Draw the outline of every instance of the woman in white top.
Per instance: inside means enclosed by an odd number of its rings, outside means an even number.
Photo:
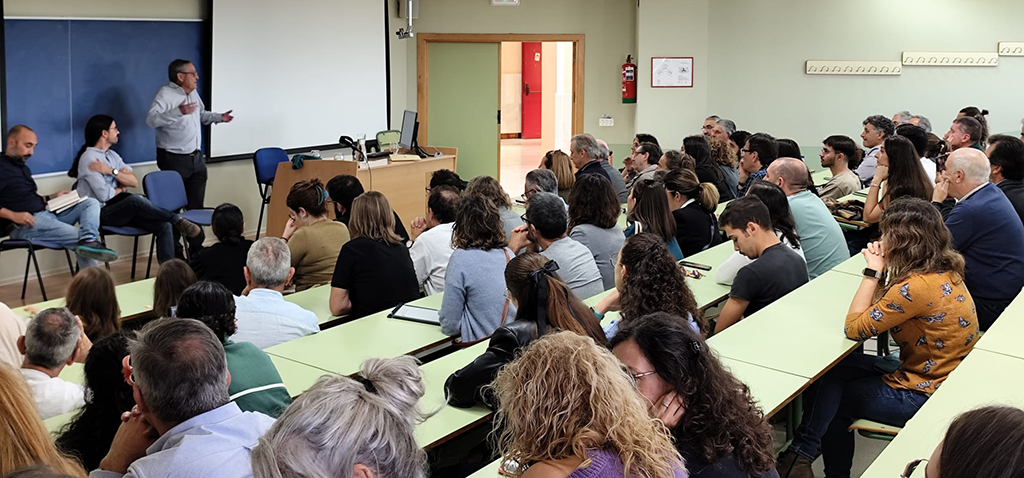
[[[747,194],[756,196],[768,207],[775,232],[779,237],[782,243],[790,247],[802,257],[804,257],[804,253],[800,245],[800,239],[796,231],[796,225],[785,194],[779,186],[766,181],[755,181],[749,188]],[[731,285],[739,270],[754,261],[736,251],[718,267],[716,274],[716,282],[720,284]]]

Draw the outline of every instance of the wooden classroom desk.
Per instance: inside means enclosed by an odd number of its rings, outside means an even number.
[[[270,355],[284,358],[340,375],[350,375],[356,373],[361,363],[367,359],[375,357],[391,357],[407,354],[414,354],[450,342],[453,338],[444,335],[438,326],[397,319],[388,318],[391,308],[314,334],[289,341],[264,350]],[[414,305],[439,309],[443,294],[436,294],[410,302]]]
[[[153,306],[153,285],[156,278],[151,278],[115,286],[117,300],[121,311],[121,321],[131,320],[151,314]],[[54,307],[63,307],[65,303],[64,298],[57,298],[48,301],[12,309],[19,317],[30,318],[33,314],[26,311],[26,307],[35,307],[41,310]]]
[[[722,356],[815,380],[861,344],[846,338],[843,331],[849,304],[860,283],[860,278],[845,274],[830,271],[780,299],[748,318],[744,319],[709,339],[707,343]]]
[[[480,405],[470,408],[460,408],[446,405],[446,399],[444,387],[446,380],[451,374],[467,365],[486,351],[489,341],[486,340],[450,354],[421,366],[425,388],[425,394],[419,405],[421,410],[428,411],[439,410],[436,414],[417,426],[415,432],[418,443],[426,449],[432,448],[489,419],[492,414],[490,408]]]
[[[443,156],[425,158],[418,161],[396,162],[369,168],[358,168],[356,163],[351,161],[335,161],[331,159],[339,150],[321,151],[322,160],[305,161],[302,169],[293,170],[290,162],[279,163],[275,179],[275,183],[267,215],[267,236],[280,237],[288,218],[286,199],[291,187],[298,181],[319,178],[325,185],[334,176],[343,174],[354,175],[359,179],[365,190],[376,190],[387,196],[390,204],[409,230],[412,219],[426,215],[426,193],[428,173],[441,169],[456,170],[457,148],[434,147],[424,147],[428,152],[439,151]]]
[[[951,421],[959,414],[982,406],[993,405],[1006,405],[1024,408],[1024,381],[1019,379],[1024,376],[1024,360],[992,352],[975,347],[965,360],[953,371],[942,385],[903,428],[861,476],[865,478],[891,478],[899,476],[908,462],[915,459],[930,457],[934,449],[943,438]],[[919,470],[914,476],[924,476]]]

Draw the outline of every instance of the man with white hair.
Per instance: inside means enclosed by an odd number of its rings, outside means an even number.
[[[91,478],[215,476],[221,478],[252,478],[251,452],[261,437],[274,423],[274,419],[259,412],[243,412],[228,394],[231,377],[227,367],[225,352],[220,340],[209,327],[194,319],[163,318],[147,324],[129,344],[129,355],[122,360],[122,372],[126,382],[131,385],[136,406],[121,417],[122,421],[107,454],[90,474]]]
[[[735,122],[728,119],[717,119],[710,135],[710,137],[716,138],[728,143],[730,137],[737,129]]]
[[[572,137],[570,141],[570,158],[578,171],[574,174],[577,178],[585,174],[599,174],[611,180],[609,173],[600,165],[601,149],[594,137],[586,132]]]
[[[43,420],[78,409],[85,405],[84,389],[81,385],[68,382],[58,377],[64,367],[78,361],[83,361],[92,344],[82,331],[81,322],[65,308],[50,308],[38,313],[28,324],[24,335],[19,338],[17,344],[19,350],[25,357],[20,371],[30,388],[38,411]]]
[[[806,166],[802,160],[791,158],[779,158],[772,162],[767,169],[765,180],[779,186],[786,195],[796,226],[797,233],[800,237],[800,244],[805,256],[808,275],[811,280],[830,270],[850,257],[849,251],[841,229],[822,201],[809,190],[810,180]]]
[[[925,130],[926,133],[932,133],[932,126],[930,121],[927,117],[919,115],[915,115],[910,118],[909,123],[913,125],[918,126]]]
[[[241,296],[235,297],[236,307],[237,331],[231,338],[234,342],[250,342],[262,349],[297,338],[319,332],[319,320],[316,314],[283,299],[284,288],[294,275],[295,270],[291,265],[290,249],[282,239],[273,237],[264,237],[254,243],[249,249],[245,266],[243,270],[247,285]]]
[[[961,148],[950,154],[933,195],[933,204],[941,210],[941,203],[949,195],[958,201],[944,220],[952,236],[953,246],[962,254],[966,262],[965,283],[975,302],[980,330],[987,330],[1024,286],[1024,228],[1012,205],[998,187],[989,181],[991,170],[989,161],[983,152],[973,148]]]
[[[719,116],[715,115],[711,115],[706,118],[703,123],[701,132],[706,138],[710,138],[714,128],[720,118]]]
[[[903,110],[894,114],[891,120],[895,126],[893,127],[898,126],[902,124],[909,123],[914,116],[907,110]]]
[[[600,154],[601,166],[609,175],[612,185],[616,192],[620,203],[627,203],[629,192],[622,176],[619,171],[615,169],[612,163],[611,151],[607,143],[603,140],[597,139],[598,146],[600,147]]]

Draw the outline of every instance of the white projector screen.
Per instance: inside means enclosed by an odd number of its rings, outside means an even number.
[[[364,134],[371,140],[378,131],[387,130],[387,72],[384,4],[381,0],[349,0],[337,1],[309,0],[214,0],[212,15],[212,85],[210,110],[218,112],[233,110],[234,122],[214,126],[209,137],[210,155],[214,158],[252,153],[262,147],[300,148],[337,143],[340,134],[355,137]]]

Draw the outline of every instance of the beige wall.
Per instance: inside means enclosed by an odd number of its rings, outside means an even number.
[[[635,61],[638,67],[637,78],[636,131],[655,135],[663,148],[669,147],[678,148],[686,135],[699,134],[701,124],[705,116],[708,86],[713,80],[708,77],[708,0],[643,0],[638,15],[638,55]],[[690,88],[651,88],[651,57],[694,57],[694,86]]]
[[[198,19],[203,18],[205,0],[103,0],[99,1],[89,0],[5,0],[4,5],[4,15],[9,16],[76,17],[111,18],[148,18],[171,19]]]
[[[414,31],[419,32],[454,33],[581,33],[586,35],[585,58],[584,130],[594,133],[612,143],[622,143],[630,141],[634,132],[634,106],[621,104],[619,67],[624,61],[627,54],[636,54],[636,3],[630,0],[532,0],[517,7],[492,7],[485,1],[449,0],[431,0],[420,2],[419,18],[414,21]],[[400,91],[397,80],[405,74],[406,96],[404,105],[396,93],[393,97],[393,110],[409,106],[416,109],[416,40],[392,41],[392,88],[395,93]],[[615,117],[615,127],[598,128],[598,120],[603,112]],[[393,21],[391,31],[398,30],[399,24]],[[406,61],[404,68],[401,64],[402,57]]]
[[[864,117],[874,114],[890,116],[901,109],[929,117],[938,136],[944,134],[960,108],[971,105],[989,109],[990,131],[1018,131],[1024,111],[1024,57],[1001,57],[999,67],[906,67],[901,77],[811,76],[802,73],[806,59],[900,60],[903,51],[996,51],[998,41],[1024,41],[1024,14],[1020,0],[885,0],[833,1],[777,0],[766,2],[748,1],[711,1],[708,28],[711,33],[708,48],[709,62],[697,62],[697,80],[708,81],[706,112],[734,119],[742,130],[769,132],[776,136],[793,138],[804,146],[817,146],[830,134],[846,134],[858,141]],[[686,126],[692,132],[699,126],[691,120]]]

